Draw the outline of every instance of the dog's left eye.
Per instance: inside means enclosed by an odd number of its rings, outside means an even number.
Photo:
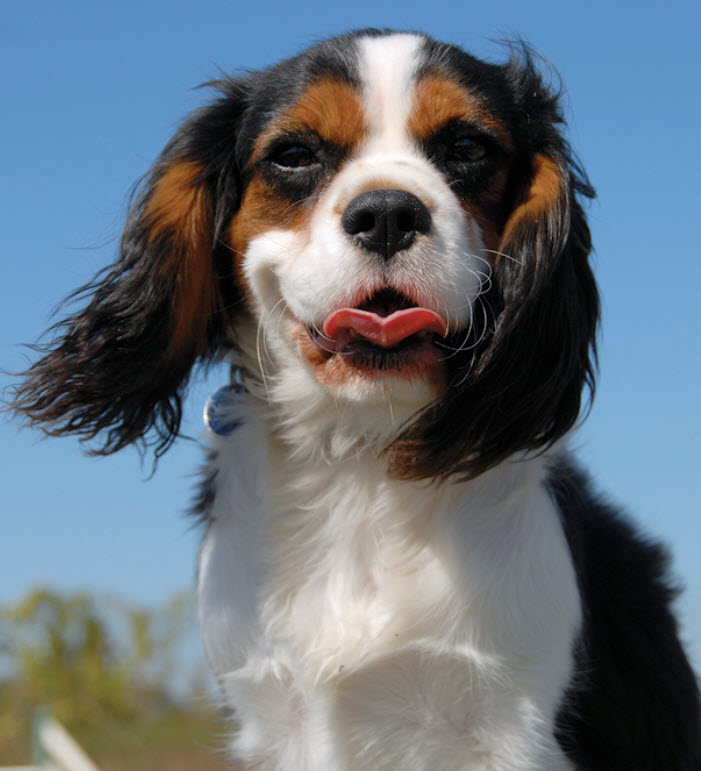
[[[466,163],[475,163],[484,159],[487,155],[487,148],[485,143],[477,139],[469,137],[462,137],[454,141],[449,150],[447,160],[451,160]]]
[[[316,161],[316,156],[312,150],[300,144],[289,144],[276,149],[270,156],[270,160],[278,166],[291,169],[307,167],[313,165]]]

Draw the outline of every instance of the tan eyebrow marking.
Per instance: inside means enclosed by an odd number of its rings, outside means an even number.
[[[503,142],[506,149],[511,149],[512,144],[507,130],[503,123],[491,113],[483,97],[472,92],[468,89],[450,78],[433,73],[422,77],[415,86],[412,106],[409,119],[409,130],[414,137],[420,140],[427,139],[452,120],[457,120],[480,125],[496,135]]]
[[[256,140],[251,158],[252,162],[258,160],[276,137],[281,135],[307,131],[315,132],[322,139],[342,147],[355,147],[364,139],[368,130],[366,117],[364,113],[361,96],[353,85],[330,77],[322,77],[313,82],[298,101],[288,110],[276,118]]]

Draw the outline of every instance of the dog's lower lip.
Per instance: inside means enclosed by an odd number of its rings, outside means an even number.
[[[430,372],[440,368],[440,364],[444,354],[439,350],[437,337],[435,333],[425,330],[420,331],[401,341],[398,345],[391,347],[383,347],[372,343],[358,334],[351,331],[347,338],[330,340],[317,331],[308,329],[308,334],[317,349],[321,351],[328,358],[340,357],[344,364],[357,372],[376,373],[394,373],[403,377],[423,378]]]

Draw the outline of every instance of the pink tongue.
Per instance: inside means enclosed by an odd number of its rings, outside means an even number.
[[[425,308],[415,307],[396,311],[385,317],[369,311],[352,308],[344,308],[331,313],[323,323],[323,334],[328,338],[337,342],[336,350],[342,350],[348,338],[348,331],[352,330],[375,345],[387,348],[395,346],[408,337],[422,330],[436,333],[443,337],[447,332],[446,323],[437,313]]]

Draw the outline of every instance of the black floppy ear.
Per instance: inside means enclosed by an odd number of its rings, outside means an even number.
[[[56,325],[52,342],[40,348],[44,356],[28,370],[11,406],[50,435],[74,433],[89,441],[101,433],[103,441],[94,452],[106,455],[141,439],[153,428],[157,455],[166,450],[177,434],[181,418],[181,401],[192,365],[215,354],[238,303],[233,280],[233,257],[221,234],[237,205],[240,193],[235,150],[237,130],[244,107],[244,82],[226,81],[215,84],[224,94],[218,101],[194,114],[179,130],[136,192],[127,220],[117,261],[76,293],[75,299],[86,299],[86,306]]]
[[[500,294],[495,303],[500,309],[494,337],[491,342],[493,362],[487,359],[487,368],[505,372],[508,382],[501,410],[516,418],[503,438],[514,432],[521,441],[521,449],[536,449],[556,441],[574,425],[580,414],[582,392],[587,386],[593,395],[596,357],[596,335],[599,316],[598,290],[589,262],[591,239],[585,216],[577,197],[578,192],[591,197],[594,193],[569,155],[564,143],[559,142],[533,155],[526,183],[505,226],[494,271],[494,282]]]
[[[476,336],[481,336],[455,371],[444,396],[423,413],[388,450],[391,466],[399,476],[414,478],[458,476],[470,479],[520,451],[534,451],[551,445],[574,425],[580,414],[582,390],[587,386],[593,391],[599,309],[598,293],[588,259],[592,247],[589,230],[577,194],[593,198],[593,191],[557,129],[561,119],[556,98],[544,88],[528,54],[521,60],[514,60],[504,68],[514,95],[515,111],[524,123],[514,131],[521,138],[520,157],[512,172],[512,198],[493,266],[492,289],[482,300],[493,319],[487,330],[475,329]]]

